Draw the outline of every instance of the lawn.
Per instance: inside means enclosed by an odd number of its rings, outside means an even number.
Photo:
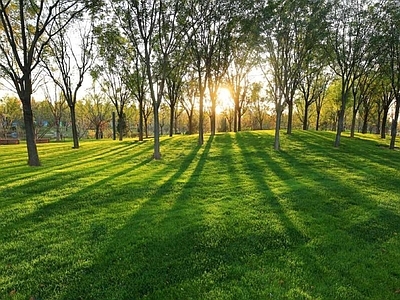
[[[383,141],[372,135],[358,135],[354,140],[344,135],[340,149],[333,148],[334,132],[295,131],[292,136],[282,135],[282,152],[273,151],[273,131],[207,135],[203,147],[197,146],[197,136],[179,136],[162,139],[162,161],[152,161],[152,141],[82,141],[80,150],[72,149],[69,142],[38,144],[42,167],[28,168],[25,144],[0,146],[0,299],[286,299],[400,299],[400,152],[387,150],[388,140]]]

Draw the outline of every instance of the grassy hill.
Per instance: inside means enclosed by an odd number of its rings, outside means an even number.
[[[26,166],[26,145],[0,145],[0,299],[400,299],[400,152],[387,149],[388,141],[382,141],[371,135],[343,139],[340,149],[332,147],[335,133],[295,131],[292,136],[282,136],[282,152],[273,151],[273,133],[269,131],[207,136],[205,145],[197,147],[197,136],[180,136],[162,139],[162,161],[152,161],[152,141],[82,141],[80,150],[72,149],[68,142],[37,145],[43,167],[33,168]]]

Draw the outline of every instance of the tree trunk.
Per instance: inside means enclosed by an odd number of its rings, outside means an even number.
[[[148,118],[146,117],[145,116],[144,121],[145,136],[147,139],[148,137]]]
[[[342,82],[341,101],[341,105],[340,109],[338,113],[338,120],[336,128],[337,128],[335,141],[334,143],[334,147],[339,147],[340,145],[341,135],[343,131],[344,127],[344,123],[346,104],[347,98],[349,90],[350,89],[346,88],[348,85],[342,77]]]
[[[234,132],[236,132],[238,131],[238,127],[239,111],[239,96],[237,96],[239,95],[235,96],[234,103]]]
[[[335,141],[334,143],[334,147],[338,147],[340,146],[341,134],[343,132],[344,124],[345,106],[344,104],[343,104],[339,112],[338,117],[337,129]]]
[[[96,125],[95,134],[95,139],[98,140],[100,139],[100,126],[98,125]]]
[[[362,134],[366,134],[368,131],[368,123],[369,113],[369,109],[367,108],[366,107],[363,120],[362,133]]]
[[[116,116],[115,112],[112,112],[112,127],[113,135],[112,133],[113,140],[116,140],[116,129],[117,131],[116,126]],[[118,122],[120,123],[119,119]],[[118,128],[120,128],[119,126]]]
[[[320,117],[321,112],[319,111],[317,111],[316,126],[316,131],[319,131]]]
[[[216,95],[212,95],[211,100],[211,113],[210,120],[211,130],[211,134],[213,137],[216,133]]]
[[[199,69],[199,79],[198,77],[199,83],[198,81],[200,91],[199,104],[199,130],[198,145],[203,145],[204,143],[204,131],[203,127],[204,123],[204,107],[203,109],[204,103],[204,92],[202,80],[200,68]]]
[[[386,138],[386,127],[387,125],[388,111],[390,109],[386,108],[385,108],[383,112],[383,114],[381,126],[381,138],[384,139]]]
[[[71,126],[73,141],[73,149],[78,149],[79,147],[79,138],[76,121],[75,105],[71,105],[70,108]]]
[[[282,114],[282,111],[281,107],[277,107],[276,121],[275,130],[274,148],[275,151],[279,151],[280,149],[280,130]]]
[[[153,157],[155,160],[159,160],[161,159],[160,144],[160,127],[159,116],[158,105],[155,103],[153,103],[153,107],[154,111],[153,110],[154,118],[154,150]]]
[[[354,138],[355,134],[356,118],[357,114],[357,110],[354,108],[353,107],[352,119],[351,126],[351,130],[350,137],[353,138]]]
[[[172,137],[174,132],[174,127],[175,111],[175,105],[171,105],[170,108],[170,121],[169,136]]]
[[[374,133],[379,134],[381,133],[381,118],[382,112],[379,108],[378,114],[376,128],[376,132]]]
[[[40,166],[40,162],[36,144],[35,139],[35,134],[33,118],[33,114],[31,106],[30,95],[26,95],[22,100],[24,121],[26,136],[26,140],[28,156],[28,166]]]
[[[143,118],[143,100],[139,101],[139,128],[138,126],[139,141],[143,141],[143,123],[144,125]]]
[[[191,112],[188,116],[188,133],[189,135],[193,134],[193,113]]]
[[[57,118],[56,121],[56,141],[58,142],[62,139],[60,138],[61,136],[60,120],[60,119]]]
[[[287,102],[288,104],[288,117],[287,130],[287,134],[292,134],[292,130],[293,116],[293,100]]]
[[[398,99],[396,99],[396,105],[394,118],[392,122],[391,131],[391,138],[390,145],[389,149],[393,150],[395,149],[395,145],[397,134],[398,119],[399,115],[400,105],[400,98]]]
[[[242,111],[240,105],[238,108],[238,116],[237,114],[238,121],[237,126],[237,130],[239,133],[242,129],[241,121],[242,113],[241,113]]]
[[[306,101],[304,111],[303,128],[303,130],[308,130],[308,117],[309,103],[310,102]]]
[[[119,132],[119,141],[123,141],[123,136],[124,132],[125,122],[123,115],[122,116],[118,116]]]
[[[175,110],[174,119],[174,134],[178,134],[179,133],[178,124],[178,119],[179,115],[177,114],[177,110]]]

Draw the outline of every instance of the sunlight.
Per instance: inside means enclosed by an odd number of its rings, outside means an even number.
[[[218,114],[219,114],[227,110],[234,108],[234,103],[230,92],[229,89],[225,88],[219,88],[218,92],[218,96],[216,109]]]

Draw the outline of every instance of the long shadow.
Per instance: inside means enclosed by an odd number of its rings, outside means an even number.
[[[56,189],[60,189],[64,186],[69,185],[71,181],[75,181],[93,174],[107,173],[106,171],[113,168],[113,166],[117,166],[129,164],[137,157],[139,157],[148,152],[147,147],[140,151],[136,151],[129,155],[125,155],[111,161],[106,157],[112,157],[124,153],[128,150],[125,145],[123,148],[111,149],[110,150],[97,155],[95,153],[88,158],[79,159],[72,163],[61,163],[56,166],[44,168],[47,172],[43,174],[43,170],[33,170],[33,172],[23,176],[18,176],[18,182],[19,180],[31,178],[28,182],[3,189],[3,194],[13,194],[14,191],[20,189],[30,191],[28,198],[33,195]],[[88,163],[91,162],[96,166],[83,170],[75,170],[74,168]],[[14,183],[15,177],[6,181],[1,181],[3,186],[7,186],[10,183]],[[19,195],[18,200],[19,204],[24,199],[24,195]],[[55,172],[59,175],[57,176],[53,173]]]
[[[242,168],[247,168],[252,181],[256,183],[256,187],[264,196],[261,202],[273,209],[276,215],[281,221],[285,228],[287,229],[290,240],[293,240],[293,244],[302,244],[306,243],[308,239],[293,222],[288,216],[279,199],[280,195],[279,186],[283,187],[284,192],[290,192],[293,188],[286,182],[294,176],[280,166],[278,162],[275,161],[269,153],[271,149],[256,148],[250,147],[246,140],[247,139],[251,138],[251,134],[238,134],[237,139],[241,152],[241,153],[245,160],[245,164]],[[277,183],[278,189],[274,190],[271,183],[269,183],[269,178]],[[272,137],[270,141],[272,142]],[[275,177],[280,179],[275,179]]]
[[[204,208],[213,205],[204,192],[207,182],[203,182],[203,173],[208,171],[207,164],[222,163],[220,168],[231,172],[236,170],[226,166],[234,161],[233,154],[226,149],[232,145],[232,138],[224,136],[214,138],[222,141],[228,147],[219,153],[211,152],[213,137],[209,139],[194,168],[189,167],[194,162],[195,154],[189,155],[175,174],[161,185],[132,217],[122,229],[115,233],[111,240],[97,257],[94,263],[78,281],[86,284],[74,284],[66,293],[64,299],[72,299],[78,295],[83,295],[88,299],[104,298],[127,299],[189,299],[208,292],[214,288],[213,275],[219,281],[232,282],[239,280],[245,274],[237,270],[238,266],[245,264],[254,256],[265,255],[279,247],[284,251],[291,247],[295,247],[302,235],[293,228],[293,224],[282,233],[267,228],[261,232],[252,231],[249,223],[245,232],[238,231],[233,233],[227,232],[225,228],[235,222],[235,211],[229,213],[230,208],[240,210],[245,203],[232,203],[220,212],[209,214]],[[184,289],[186,281],[190,284],[190,289]],[[240,188],[236,182],[229,186]],[[174,183],[183,185],[174,188]],[[217,185],[215,193],[220,192]],[[220,174],[226,173],[221,170]],[[91,287],[87,285],[90,281]]]
[[[392,232],[396,232],[400,230],[400,216],[393,211],[384,207],[379,203],[377,203],[365,189],[364,185],[375,185],[379,189],[380,181],[369,181],[363,177],[371,178],[375,176],[385,178],[384,174],[379,174],[376,169],[373,174],[362,169],[351,163],[351,155],[341,156],[328,155],[333,165],[337,166],[349,175],[359,175],[362,179],[343,178],[343,173],[338,174],[328,168],[315,163],[314,161],[307,160],[307,156],[302,156],[302,161],[290,152],[284,152],[282,158],[286,160],[290,165],[300,166],[303,172],[307,176],[312,178],[315,186],[309,187],[318,190],[319,198],[318,213],[324,212],[333,215],[337,217],[336,221],[332,224],[338,228],[344,228],[355,238],[367,241],[369,243],[374,243],[379,244],[394,236]],[[363,218],[360,222],[357,217],[353,220],[345,218],[345,213],[355,208],[358,208],[358,215],[363,213],[369,217]],[[314,208],[310,207],[309,211],[314,212],[314,217],[317,212]],[[323,195],[330,195],[331,199],[324,199]],[[365,159],[368,160],[369,153],[365,153]],[[397,187],[400,183],[400,179],[396,179]],[[321,204],[326,207],[325,210],[321,210]],[[398,188],[393,188],[398,192]],[[308,148],[307,144],[304,148]],[[352,172],[356,174],[349,174]]]
[[[196,299],[200,296],[217,299],[219,294],[210,294],[214,289],[231,289],[231,298],[254,299],[264,299],[262,292],[275,282],[263,280],[270,277],[277,282],[282,272],[296,273],[296,269],[304,269],[305,275],[314,271],[324,277],[331,275],[323,264],[328,261],[323,256],[323,249],[308,250],[312,243],[325,237],[317,237],[316,225],[311,229],[306,228],[318,218],[318,213],[336,215],[328,229],[340,225],[339,218],[342,208],[327,200],[317,207],[307,207],[307,204],[317,204],[319,199],[308,199],[302,204],[303,191],[309,190],[314,180],[317,187],[314,196],[333,192],[317,179],[325,173],[284,151],[276,153],[267,145],[272,145],[272,137],[261,140],[254,146],[257,135],[252,133],[243,133],[235,135],[219,135],[208,140],[204,147],[195,147],[185,156],[175,170],[163,172],[165,178],[159,176],[144,182],[144,186],[132,186],[132,181],[120,185],[123,190],[131,190],[132,194],[120,200],[130,204],[123,207],[132,209],[125,218],[118,221],[114,226],[101,219],[89,219],[84,221],[92,223],[87,231],[78,233],[76,238],[85,239],[92,256],[82,258],[80,262],[69,267],[68,272],[58,279],[52,278],[60,288],[54,298],[63,299]],[[236,294],[235,286],[245,287],[244,279],[254,278],[254,282],[246,282],[251,288],[260,289],[260,294]],[[107,180],[116,180],[129,174],[132,165],[109,178],[104,177],[95,186],[106,185]],[[37,298],[49,296],[51,292],[45,290],[44,286],[39,285],[31,292]],[[107,198],[93,199],[97,207],[107,210]],[[218,165],[214,184],[204,175]],[[261,272],[264,278],[246,277],[246,272]],[[300,266],[289,267],[296,255],[304,264]],[[78,217],[80,205],[71,206],[67,209],[76,211]],[[83,195],[90,195],[91,187],[82,190]],[[300,285],[310,279],[306,277],[295,282]],[[244,210],[249,214],[246,220],[240,217]],[[256,262],[264,261],[262,266],[252,264],[254,257]],[[54,206],[54,211],[61,214],[65,211]],[[22,222],[27,226],[31,224],[28,217]],[[227,177],[231,179],[228,184],[221,184]],[[353,228],[359,238],[361,229]],[[317,292],[313,292],[314,298],[322,298]],[[208,198],[214,187],[215,196]],[[326,278],[326,285],[330,285],[330,280]],[[70,196],[67,203],[75,200]],[[299,193],[298,200],[292,196]],[[399,221],[394,217],[390,222]],[[331,245],[325,243],[322,248]],[[219,147],[212,147],[220,142]],[[247,191],[253,192],[249,197]],[[280,296],[269,294],[276,298]]]
[[[325,167],[318,161],[314,161],[315,155],[308,156],[304,153],[297,151],[282,151],[278,154],[286,163],[296,169],[294,173],[304,172],[304,179],[311,180],[311,184],[305,187],[306,191],[299,190],[290,198],[299,200],[291,201],[292,210],[298,211],[304,225],[311,225],[308,230],[312,239],[319,239],[319,246],[308,247],[306,251],[301,252],[302,259],[307,262],[311,262],[318,267],[318,273],[327,275],[325,270],[329,267],[331,280],[353,283],[352,289],[364,296],[369,294],[368,288],[361,283],[358,275],[352,274],[351,269],[364,269],[364,276],[373,276],[375,272],[385,272],[388,282],[398,280],[399,274],[394,271],[387,270],[383,265],[380,270],[370,268],[371,260],[367,258],[360,260],[366,254],[379,256],[383,245],[393,239],[395,233],[400,230],[400,217],[398,213],[384,207],[365,192],[358,182],[350,178],[343,178],[344,173],[356,172],[362,177],[372,175],[362,170],[356,171],[356,164],[347,162],[353,154],[344,155],[335,149],[324,154],[317,149],[325,147],[317,146],[322,140],[316,145],[298,137],[290,137],[303,144],[299,149],[308,150],[313,153],[318,153],[325,156],[324,161],[331,164]],[[325,252],[331,253],[333,262],[338,262],[337,257],[349,257],[346,265],[334,264],[326,257]],[[339,168],[346,172],[338,173],[328,167]],[[368,184],[377,184],[372,181]],[[318,224],[324,224],[321,226],[314,226]]]
[[[137,299],[152,293],[155,286],[170,285],[176,280],[183,280],[193,269],[183,265],[190,256],[191,240],[198,230],[189,226],[191,220],[179,219],[177,208],[172,208],[176,203],[175,199],[169,199],[168,195],[175,196],[175,191],[181,192],[178,201],[184,201],[184,192],[188,185],[193,184],[192,179],[199,175],[205,162],[205,158],[211,146],[212,138],[210,138],[205,146],[193,172],[191,178],[185,178],[186,174],[195,160],[201,147],[196,145],[189,154],[185,156],[178,169],[166,180],[155,189],[146,186],[150,191],[138,210],[132,213],[131,217],[121,229],[114,233],[109,241],[96,251],[98,253],[92,266],[84,271],[83,278],[77,278],[81,285],[77,281],[65,294],[63,299],[73,299],[81,294],[86,299],[96,299],[100,298],[109,299]],[[184,229],[169,233],[165,237],[159,234],[166,230],[165,226],[171,226],[171,222],[181,222]],[[113,278],[123,270],[123,282],[115,282]],[[92,282],[93,294],[88,293],[87,282]],[[176,246],[176,241],[180,241],[185,238],[188,244]],[[182,268],[183,272],[179,274],[174,271],[175,268]],[[170,216],[172,210],[172,216],[178,218],[172,220]],[[121,257],[120,251],[127,254]],[[104,291],[101,286],[108,286]],[[159,208],[165,206],[164,212]],[[181,189],[183,182],[186,188]],[[117,276],[121,279],[121,273]]]
[[[380,141],[363,140],[359,138],[352,138],[344,137],[343,142],[343,147],[334,150],[339,150],[332,153],[338,152],[337,155],[333,155],[332,154],[333,158],[338,158],[338,161],[342,162],[343,160],[341,156],[349,152],[359,153],[364,159],[368,160],[377,164],[384,164],[389,166],[393,164],[400,164],[400,157],[393,151],[388,150],[383,147]],[[298,140],[311,146],[315,146],[315,148],[320,149],[322,144],[323,146],[325,144],[330,146],[334,149],[332,145],[327,144],[327,140],[331,142],[328,138],[325,133],[321,132],[309,131],[302,131],[300,136],[298,133],[292,134],[292,138]],[[350,164],[357,169],[357,165],[358,161],[349,160],[345,162]],[[363,144],[367,147],[368,152],[364,151],[360,153],[360,149]],[[301,136],[307,136],[312,138],[310,139],[301,139]],[[375,148],[369,146],[374,144]],[[342,150],[340,149],[345,148]]]
[[[95,196],[91,194],[95,189],[101,190],[107,187],[107,183],[114,181],[123,176],[133,171],[137,172],[143,166],[151,162],[152,160],[149,155],[138,163],[132,161],[136,157],[141,157],[148,152],[145,148],[143,151],[133,153],[133,155],[126,155],[117,159],[113,160],[113,164],[106,163],[100,164],[96,167],[77,172],[73,171],[57,174],[53,174],[40,179],[35,179],[23,185],[16,187],[12,187],[3,190],[4,203],[8,206],[3,205],[3,216],[8,210],[7,217],[0,222],[7,232],[7,226],[13,226],[13,224],[30,224],[36,221],[42,222],[55,215],[69,211],[79,210],[88,204],[88,199],[92,199],[90,205],[102,205],[105,197],[102,195]],[[30,202],[32,206],[35,197],[41,198],[41,195],[78,185],[80,179],[84,180],[88,176],[94,180],[90,184],[85,183],[84,188],[72,193],[70,192],[64,196],[59,196],[55,199],[46,203],[34,203],[35,209],[31,212],[14,214],[12,205],[14,204],[20,207],[25,203]],[[19,188],[30,192],[22,194],[18,192]],[[113,172],[113,169],[119,170],[123,166],[122,171]]]
[[[5,220],[1,220],[0,240],[4,242],[1,250],[7,249],[7,253],[0,252],[1,264],[13,266],[28,265],[35,266],[37,260],[41,261],[41,269],[44,265],[53,266],[49,271],[49,279],[42,275],[41,278],[34,277],[25,279],[26,283],[20,285],[20,290],[27,289],[32,280],[37,283],[30,292],[34,293],[37,299],[54,297],[53,292],[43,297],[48,285],[43,283],[51,279],[53,285],[63,284],[55,282],[63,282],[67,274],[59,271],[64,267],[63,258],[54,260],[60,250],[64,247],[64,252],[73,257],[78,257],[81,250],[72,248],[74,242],[84,247],[94,247],[92,252],[96,252],[96,241],[101,238],[102,234],[108,228],[96,225],[96,221],[93,219],[92,212],[98,209],[107,210],[117,202],[121,203],[131,201],[129,193],[122,193],[120,199],[114,196],[108,197],[108,193],[114,193],[106,188],[109,181],[125,181],[127,176],[152,161],[150,157],[137,164],[127,164],[118,172],[113,171],[108,175],[100,174],[102,179],[87,185],[78,191],[59,198],[55,201],[36,208],[33,212],[21,217],[9,215],[9,223],[3,224]],[[57,227],[57,222],[64,222],[66,227],[60,230],[59,235],[46,237],[50,232],[54,232],[53,226]],[[90,245],[85,246],[85,241],[81,242],[87,230],[88,232]],[[43,237],[47,241],[38,241],[38,236]],[[70,299],[80,299],[79,295]],[[93,226],[86,227],[93,222]],[[21,241],[26,241],[22,245]],[[88,252],[83,249],[83,253]]]
[[[47,176],[48,178],[55,177],[50,173],[53,171],[57,171],[64,170],[68,168],[73,168],[81,165],[85,163],[93,162],[97,162],[101,165],[101,159],[107,156],[115,155],[123,153],[129,149],[133,149],[129,144],[125,144],[121,147],[114,147],[105,152],[103,148],[99,147],[99,149],[94,148],[90,148],[87,150],[71,150],[69,154],[67,154],[62,157],[58,157],[54,159],[47,160],[44,157],[44,164],[46,165],[51,162],[52,166],[24,169],[28,171],[23,175],[14,173],[12,174],[16,174],[17,180],[26,179],[31,178],[35,176],[41,176],[45,181]],[[10,175],[8,180],[1,179],[1,182],[3,186],[7,185],[8,183],[16,181],[16,177]],[[76,151],[79,151],[79,155],[80,159],[74,159],[77,155]],[[64,161],[72,161],[66,164]],[[7,172],[6,174],[2,174],[7,177]],[[144,148],[143,152],[147,151]]]
[[[244,274],[238,270],[240,265],[248,263],[255,256],[265,256],[273,262],[279,258],[269,254],[277,249],[282,249],[281,253],[305,243],[306,239],[285,214],[275,199],[268,199],[273,196],[264,179],[251,174],[258,163],[251,157],[247,176],[256,183],[261,192],[269,194],[261,199],[253,199],[232,203],[220,212],[208,214],[205,207],[210,205],[205,186],[211,182],[203,182],[202,174],[208,170],[207,164],[221,163],[221,171],[214,175],[217,182],[218,175],[237,171],[236,167],[229,167],[228,164],[234,164],[234,154],[228,150],[233,144],[231,137],[215,137],[227,145],[220,153],[211,152],[213,138],[209,139],[193,170],[189,167],[194,163],[195,154],[189,155],[180,168],[152,193],[150,197],[132,217],[122,229],[115,233],[110,242],[101,250],[92,267],[84,270],[84,275],[77,280],[65,294],[64,299],[72,299],[78,295],[91,299],[101,298],[130,299],[150,298],[155,299],[189,299],[200,294],[206,295],[214,287],[213,279],[222,282],[237,282]],[[251,210],[255,214],[264,205],[273,210],[273,215],[284,224],[284,231],[275,230],[272,226],[262,229],[252,230],[252,223],[247,224],[246,230],[232,233],[226,231],[235,221],[235,215],[245,204],[257,205]],[[228,185],[240,193],[240,181]],[[233,180],[241,180],[237,173],[232,174]],[[190,289],[184,289],[186,281],[190,284]],[[216,193],[220,193],[216,184]],[[258,166],[260,173],[263,166]],[[176,184],[182,184],[177,189]],[[241,159],[247,161],[249,157]]]

